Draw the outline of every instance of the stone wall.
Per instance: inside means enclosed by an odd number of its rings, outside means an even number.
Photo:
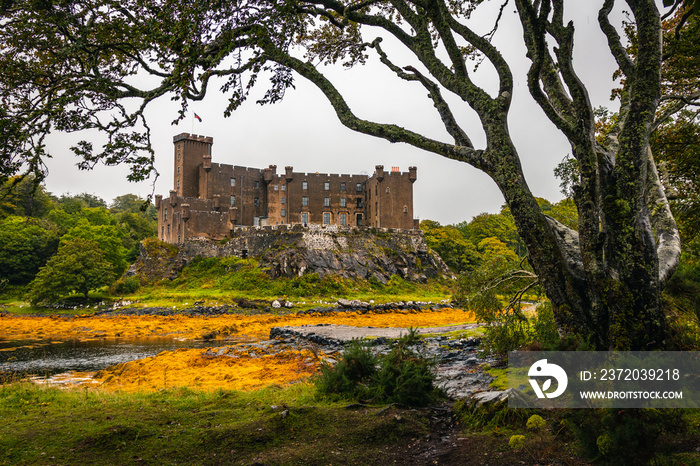
[[[452,277],[451,272],[439,256],[428,249],[420,230],[398,230],[350,227],[306,228],[300,225],[292,227],[283,226],[273,227],[252,227],[235,229],[231,239],[224,243],[204,238],[190,238],[177,247],[178,253],[164,273],[163,278],[173,278],[195,257],[215,257],[238,256],[258,259],[260,267],[268,269],[271,277],[291,277],[314,273],[321,277],[335,275],[350,279],[375,279],[386,284],[393,274],[414,282],[423,282],[432,277]],[[146,249],[142,247],[142,255],[131,269],[131,274],[148,269],[147,265],[151,259]]]

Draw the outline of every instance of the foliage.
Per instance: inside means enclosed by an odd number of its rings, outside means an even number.
[[[420,341],[415,329],[409,329],[409,333],[392,343],[390,353],[378,357],[374,355],[370,346],[360,341],[354,341],[343,354],[342,359],[334,366],[322,364],[321,373],[314,381],[320,394],[335,396],[378,403],[397,403],[407,406],[425,406],[437,400],[438,392],[434,385],[435,376],[432,372],[434,363],[418,355],[411,347]]]
[[[0,218],[11,215],[31,217],[40,217],[46,214],[51,208],[52,201],[42,184],[33,176],[22,177],[16,176],[7,180],[0,188]]]
[[[84,220],[80,220],[77,225],[69,230],[61,239],[62,243],[78,238],[94,242],[102,253],[102,257],[110,264],[110,268],[111,274],[115,277],[119,276],[127,269],[126,252],[122,241],[123,233],[118,227],[111,225],[97,225],[91,224]]]
[[[150,201],[139,197],[133,194],[126,194],[115,197],[110,207],[110,211],[114,213],[133,213],[131,214],[145,213],[146,219],[153,221],[157,221],[157,211]]]
[[[587,409],[585,410],[565,410],[564,415],[564,425],[574,433],[587,456],[598,459],[605,464],[645,464],[659,448],[659,437],[664,434],[681,434],[688,428],[682,418],[683,414],[682,410],[630,409],[625,410],[615,409]]]
[[[425,240],[428,246],[438,254],[452,270],[458,273],[470,271],[480,263],[481,258],[476,248],[471,242],[467,241],[457,228],[452,226],[442,226],[437,222],[429,220],[425,220],[420,223],[420,227],[424,234]]]
[[[527,419],[526,426],[527,430],[533,430],[538,431],[542,429],[546,426],[546,422],[540,415],[534,414]]]
[[[510,248],[515,251],[522,248],[522,242],[517,232],[516,228],[510,215],[504,215],[502,210],[500,214],[496,214],[482,213],[476,216],[469,222],[462,222],[456,226],[462,233],[474,246],[478,246],[485,238],[494,238],[505,244]]]
[[[28,288],[27,295],[32,304],[43,302],[55,302],[62,296],[75,292],[80,293],[87,300],[89,291],[111,284],[114,279],[111,264],[105,259],[102,251],[96,242],[78,237],[62,242],[56,254],[50,258],[46,264],[39,272]]]
[[[135,276],[130,276],[128,277],[120,277],[113,285],[113,292],[120,295],[127,295],[135,293],[140,287],[140,283],[139,279]]]
[[[479,322],[486,323],[483,346],[491,352],[501,355],[530,343],[536,342],[541,345],[552,348],[559,344],[560,338],[555,322],[551,302],[539,303],[535,307],[534,315],[528,317],[525,312],[523,301],[528,296],[536,299],[539,291],[537,277],[529,270],[509,256],[495,256],[470,274],[463,274],[458,279],[453,298],[457,303],[473,311]],[[501,294],[511,297],[504,303]]]
[[[46,262],[56,251],[58,247],[58,235],[48,222],[43,222],[32,218],[8,217],[0,222],[0,279],[5,280],[12,284],[26,284],[30,282]]]
[[[376,376],[378,360],[368,343],[360,340],[353,340],[344,350],[342,358],[334,365],[324,362],[320,369],[320,374],[314,381],[318,392],[325,395],[338,395],[352,399],[370,399],[370,387],[372,378]]]
[[[508,443],[509,447],[514,449],[521,448],[523,445],[525,440],[525,436],[516,434],[511,436]]]

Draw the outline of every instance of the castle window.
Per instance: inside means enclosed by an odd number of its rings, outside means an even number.
[[[356,186],[356,190],[357,192],[361,192],[362,190],[362,185],[361,183],[357,183]]]
[[[284,185],[281,185],[281,191],[286,191],[286,185],[282,184]]]
[[[168,214],[168,210],[166,207],[164,210],[164,221],[167,221]]]
[[[340,224],[343,226],[347,225],[347,214],[343,213],[341,213],[340,216]]]
[[[179,190],[180,186],[180,180],[178,180],[177,183],[177,187]]]
[[[180,174],[181,170],[181,168],[178,164],[177,171],[177,173]]]
[[[362,208],[362,198],[358,198],[360,197],[356,198],[356,207],[358,208]]]
[[[346,198],[341,198],[340,201],[340,206],[342,207],[346,207]]]
[[[259,198],[255,197],[257,198],[254,198],[254,205],[255,207],[259,207]]]
[[[331,214],[328,212],[324,212],[323,215],[323,221],[325,225],[329,225],[331,220]]]
[[[281,209],[281,217],[285,217],[286,213],[285,209]]]
[[[328,182],[324,182],[324,190],[330,190],[330,183]]]
[[[388,186],[386,189],[386,192],[387,194],[390,193],[390,190]]]
[[[407,206],[404,206],[403,209],[404,213],[408,213],[408,211]]]
[[[330,198],[326,197],[324,199],[324,205],[325,207],[329,207],[330,205]]]
[[[281,197],[281,204],[285,204],[286,199],[285,197]]]
[[[169,223],[167,226],[167,232],[169,236],[171,232],[171,226]]]
[[[230,185],[231,187],[235,187],[236,183],[235,178],[231,177],[233,178],[230,178]]]
[[[254,181],[254,189],[259,189],[259,181]]]
[[[304,196],[303,198],[302,196],[302,206],[308,206],[308,197]]]
[[[161,234],[163,238],[164,241],[165,230],[165,228],[163,225],[161,228]]]
[[[308,182],[306,181],[302,181],[302,190],[307,190],[308,188]]]
[[[309,224],[308,223],[308,217],[309,213],[307,212],[302,212],[302,223],[305,225]]]
[[[230,196],[230,204],[231,206],[235,206],[235,196]]]
[[[279,189],[279,185],[274,185],[274,191],[278,191]]]
[[[181,243],[181,235],[178,235],[178,243]]]
[[[362,226],[363,224],[363,218],[362,214],[356,214],[356,225],[358,226]]]
[[[346,191],[346,183],[340,183],[340,191]]]

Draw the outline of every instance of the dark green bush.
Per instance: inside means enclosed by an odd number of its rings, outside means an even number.
[[[661,453],[662,446],[659,437],[666,433],[678,434],[685,430],[686,424],[682,416],[682,409],[595,409],[593,410],[567,410],[564,415],[564,425],[570,429],[579,441],[585,454],[605,464],[645,464],[650,461],[654,454]]]
[[[121,277],[114,283],[113,288],[113,292],[116,294],[133,294],[140,288],[140,284],[139,279],[135,276],[130,276],[128,277]]]
[[[353,399],[366,399],[369,395],[369,386],[377,371],[377,358],[367,344],[355,339],[346,349],[341,360],[335,366],[325,363],[321,366],[321,374],[315,381],[317,389],[322,394]]]
[[[425,406],[436,401],[440,391],[434,386],[435,377],[433,372],[434,362],[422,357],[410,348],[420,342],[415,330],[411,329],[408,334],[395,342],[387,355],[376,357],[369,346],[358,341],[353,342],[345,351],[341,360],[334,366],[326,364],[322,366],[320,376],[316,378],[315,383],[319,393],[326,396],[337,397],[380,403],[395,403],[411,406]]]

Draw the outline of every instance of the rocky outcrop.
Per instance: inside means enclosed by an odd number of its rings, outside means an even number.
[[[396,231],[384,229],[350,228],[345,229],[296,226],[292,228],[280,227],[270,227],[237,229],[228,241],[224,242],[193,238],[178,247],[178,253],[169,262],[169,267],[162,267],[162,257],[158,257],[160,267],[148,267],[156,259],[148,254],[153,248],[142,247],[141,256],[129,273],[136,274],[143,270],[159,270],[164,278],[173,278],[195,257],[221,257],[232,256],[257,258],[260,266],[268,270],[272,278],[285,277],[289,278],[314,273],[321,277],[333,275],[349,279],[373,279],[385,284],[395,275],[412,282],[425,282],[428,278],[441,277],[452,277],[450,270],[437,254],[429,251],[420,230],[406,230]]]

